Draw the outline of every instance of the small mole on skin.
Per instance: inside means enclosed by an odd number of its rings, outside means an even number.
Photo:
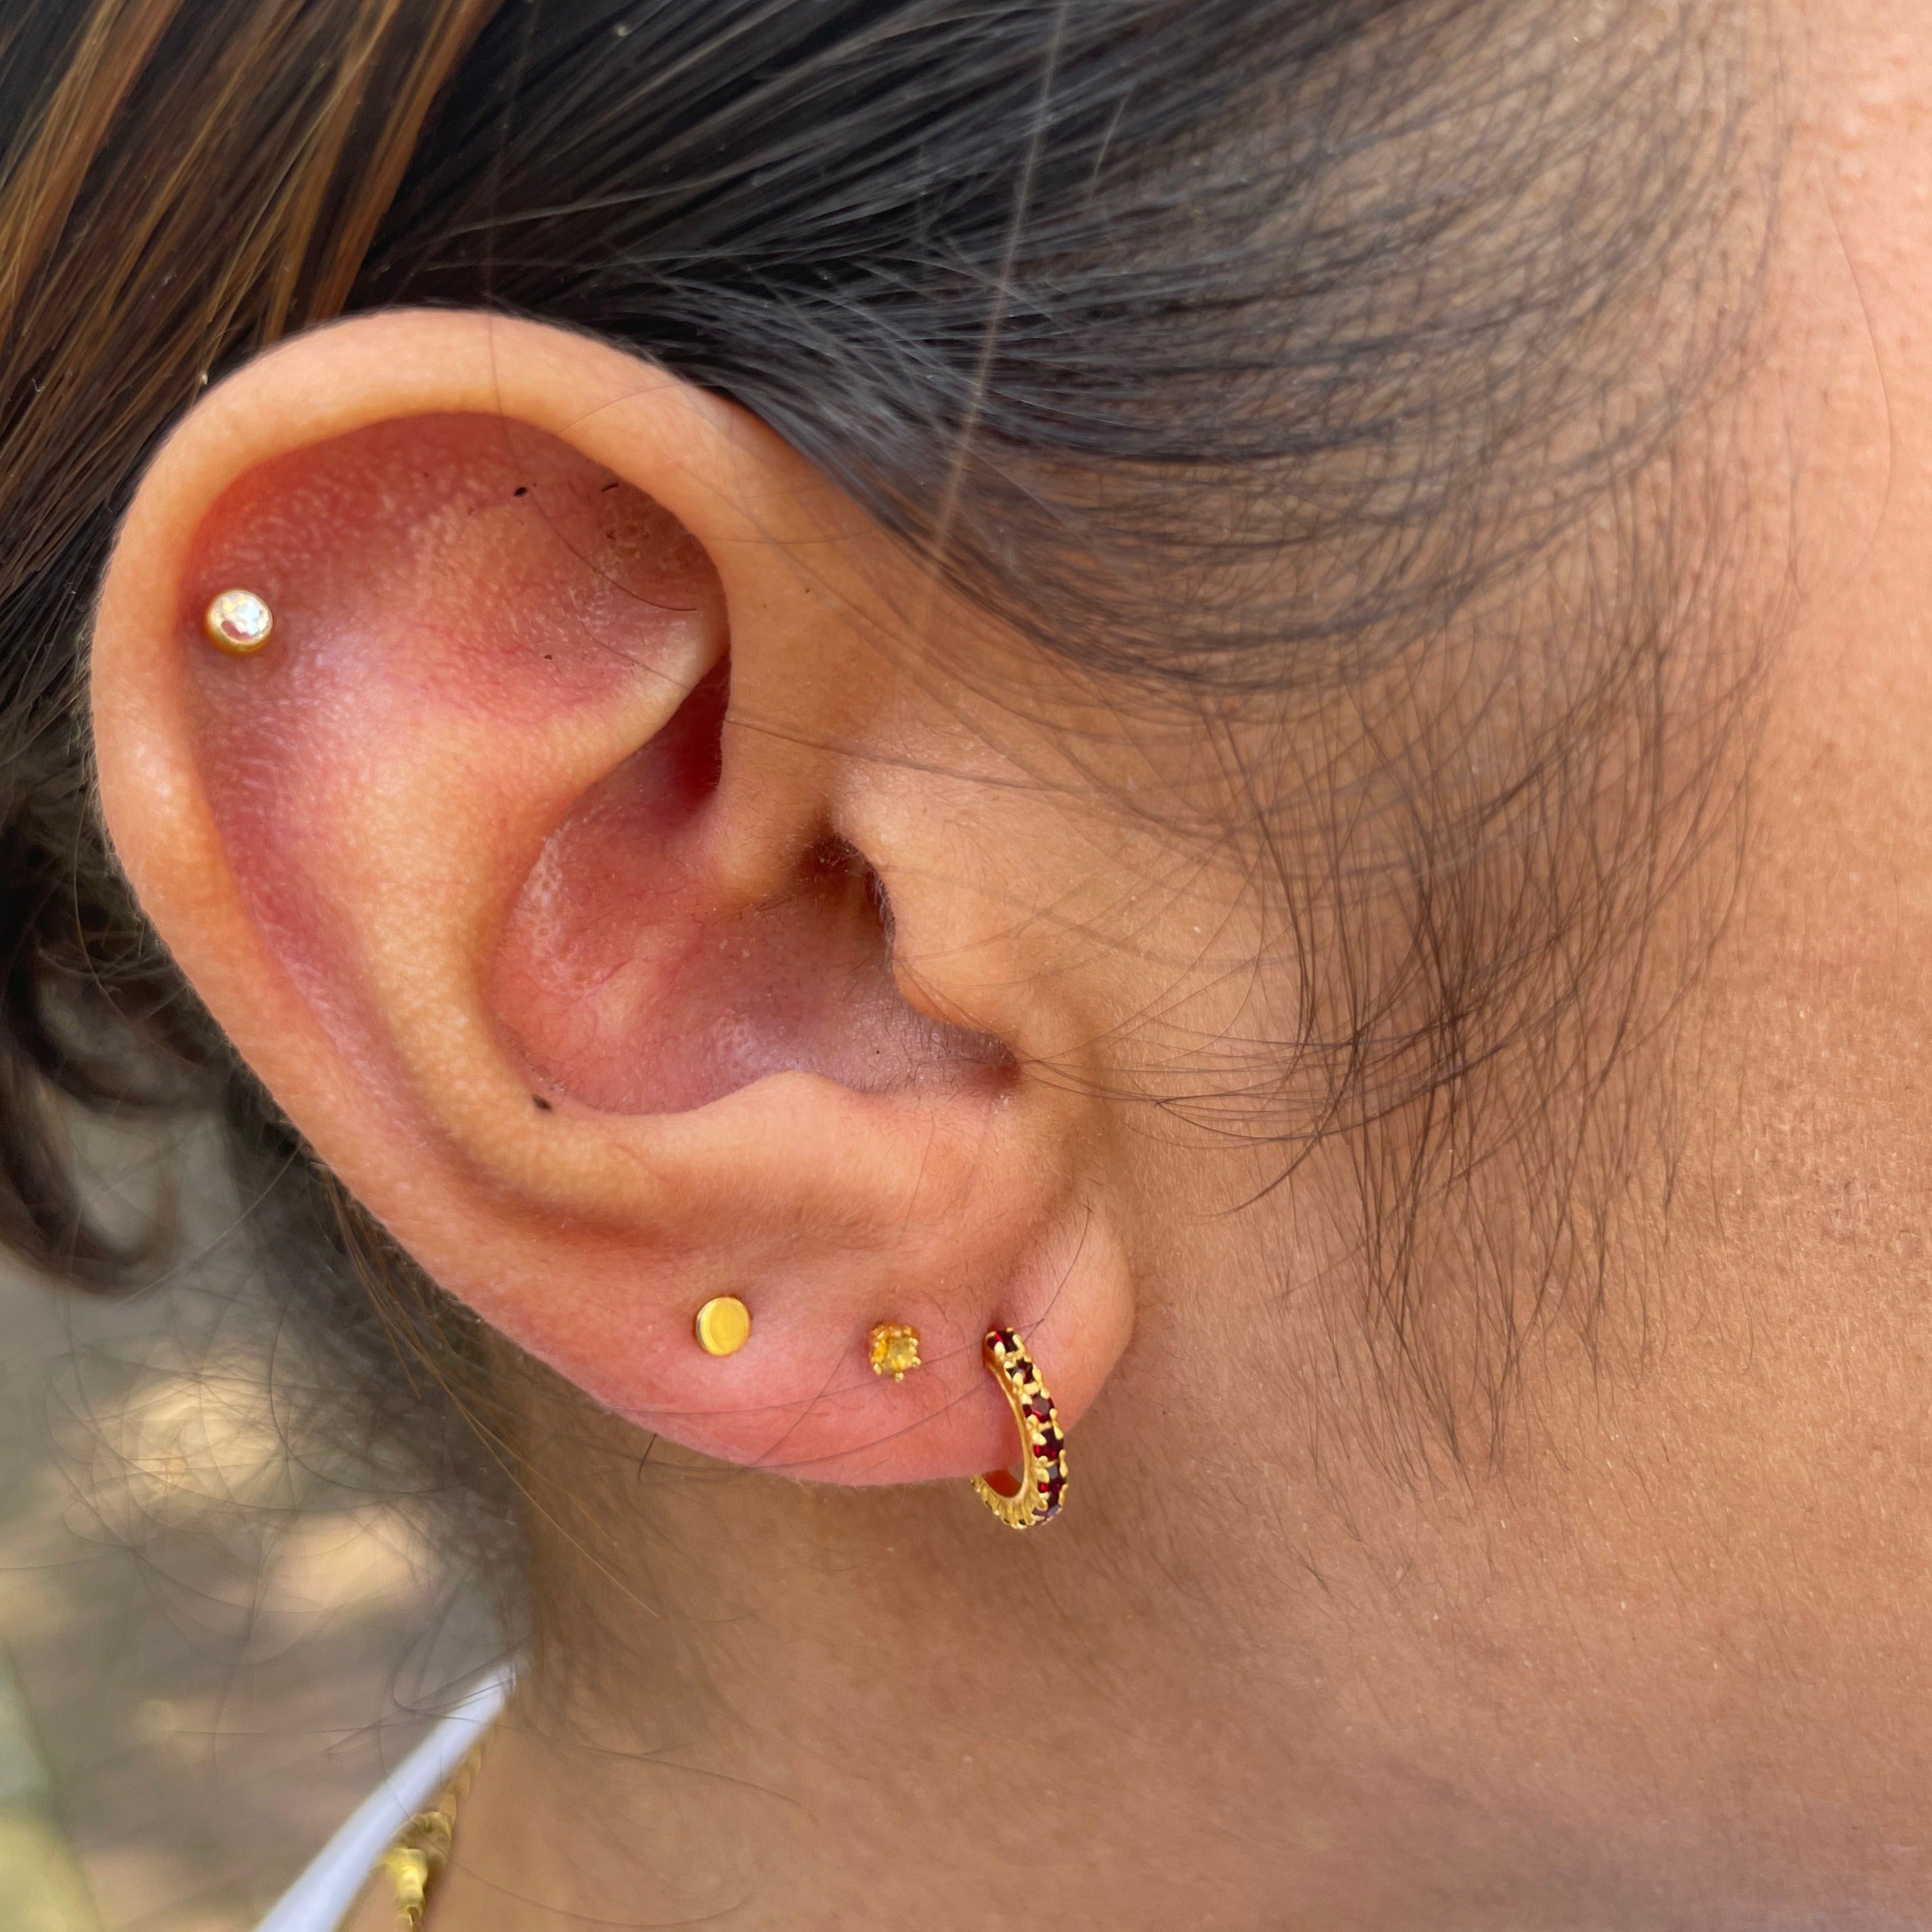
[[[548,1112],[554,1111],[552,1102],[542,1096],[532,1094],[532,1097],[535,1106],[539,1111]]]
[[[528,494],[528,486],[518,486],[513,493],[514,496],[520,497]]]

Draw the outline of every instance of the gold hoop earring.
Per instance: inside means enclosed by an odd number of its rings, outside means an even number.
[[[1054,1405],[1034,1363],[1012,1330],[995,1327],[984,1337],[983,1356],[1012,1410],[1020,1439],[1022,1466],[1018,1477],[1004,1469],[971,1478],[976,1492],[1002,1522],[1016,1529],[1030,1528],[1050,1520],[1061,1510],[1067,1478],[1064,1441]]]

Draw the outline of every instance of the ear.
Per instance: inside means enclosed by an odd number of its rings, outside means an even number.
[[[1079,1036],[1076,996],[1039,988],[995,890],[1000,853],[961,850],[959,770],[905,753],[958,729],[890,650],[893,547],[787,447],[742,412],[604,344],[534,324],[466,314],[404,312],[356,320],[285,344],[202,399],[161,452],[135,496],[104,584],[94,648],[92,694],[103,804],[117,851],[146,909],[200,996],[314,1148],[439,1282],[606,1406],[705,1453],[832,1480],[881,1483],[965,1474],[1008,1460],[1011,1422],[980,1358],[993,1323],[1024,1331],[1069,1422],[1090,1402],[1127,1339],[1132,1298],[1080,1084],[1028,1072],[1042,1038]],[[273,634],[250,656],[218,651],[202,630],[210,599],[238,586],[266,601]],[[916,1327],[926,1366],[898,1383],[870,1371],[866,1338],[881,1319]],[[694,1312],[721,1294],[749,1306],[751,1339],[728,1357],[698,1346]]]

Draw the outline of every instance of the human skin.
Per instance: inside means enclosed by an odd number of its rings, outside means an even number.
[[[1917,1056],[1932,1034],[1932,39],[1910,0],[1833,0],[1780,14],[1791,134],[1760,337],[1732,418],[1742,610],[1763,652],[1760,698],[1730,754],[1749,767],[1742,851],[1717,837],[1701,860],[1729,908],[1714,931],[1660,926],[1675,1023],[1643,1038],[1673,1129],[1630,1185],[1655,1218],[1610,1270],[1602,1324],[1540,1334],[1496,1440],[1465,1455],[1406,1426],[1371,1348],[1336,1317],[1360,1178],[1318,1152],[1281,1186],[1274,1150],[1231,1150],[1108,1089],[1066,1117],[1082,1200],[1102,1203],[1078,1322],[1040,1348],[1070,1363],[1075,1483],[1064,1520],[1024,1538],[999,1530],[959,1483],[879,1486],[863,1417],[824,1417],[814,1484],[736,1470],[729,1442],[680,1450],[536,1383],[524,1419],[547,1640],[469,1796],[434,1932],[520,1932],[581,1923],[773,1928],[1900,1928],[1932,1922],[1932,1582],[1924,1215],[1932,1156]],[[1045,670],[1008,712],[982,698],[1020,662],[1018,646],[974,629],[986,674],[954,688],[928,664],[878,672],[900,760],[896,837],[971,812],[1016,900],[1052,909],[1003,956],[1096,1028],[1184,992],[1205,1031],[1255,916],[1237,885],[1204,861],[1183,890],[1146,891],[1166,848],[1106,825],[1126,777],[1178,754],[1141,732],[1081,740],[1108,784],[1084,792],[1066,744],[1105,707],[1079,682]],[[154,769],[133,717],[146,583],[173,526],[152,502],[114,567],[97,664],[104,787],[116,843],[190,974],[324,1151],[381,1130],[390,1087],[349,1080],[324,1051],[282,1059],[249,962],[202,940],[242,900],[190,890],[136,824]],[[426,1250],[461,1237],[466,1197],[395,1202],[350,1167],[347,1178]],[[990,1395],[905,1475],[940,1474],[1003,1440]],[[857,579],[891,584],[884,608],[931,613],[877,533],[853,529]],[[972,1287],[919,1247],[895,1258],[908,1293],[976,1310]],[[568,1346],[508,1291],[491,1316],[555,1363]],[[178,491],[188,544],[207,508],[188,456],[147,486]],[[1014,1173],[1037,1176],[1064,1150],[1056,1126]],[[454,1262],[490,1280],[488,1242]]]

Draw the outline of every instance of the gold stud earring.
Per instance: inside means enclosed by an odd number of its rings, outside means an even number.
[[[983,1357],[1006,1399],[1018,1429],[1022,1467],[1018,1477],[1004,1469],[971,1478],[975,1491],[1004,1523],[1017,1529],[1028,1529],[1052,1520],[1061,1509],[1067,1478],[1064,1442],[1054,1404],[1035,1364],[1013,1330],[996,1327],[984,1336]]]
[[[752,1318],[746,1304],[735,1296],[726,1295],[709,1299],[698,1311],[694,1321],[694,1333],[699,1346],[711,1355],[722,1357],[733,1354],[744,1346],[752,1333]]]
[[[208,641],[222,651],[236,656],[249,656],[261,650],[268,641],[273,629],[273,614],[264,600],[252,592],[238,588],[222,591],[212,600],[203,614],[202,628]]]
[[[873,1326],[868,1336],[868,1359],[873,1372],[878,1376],[890,1373],[896,1382],[903,1382],[906,1373],[921,1367],[919,1335],[910,1324],[884,1321]]]

